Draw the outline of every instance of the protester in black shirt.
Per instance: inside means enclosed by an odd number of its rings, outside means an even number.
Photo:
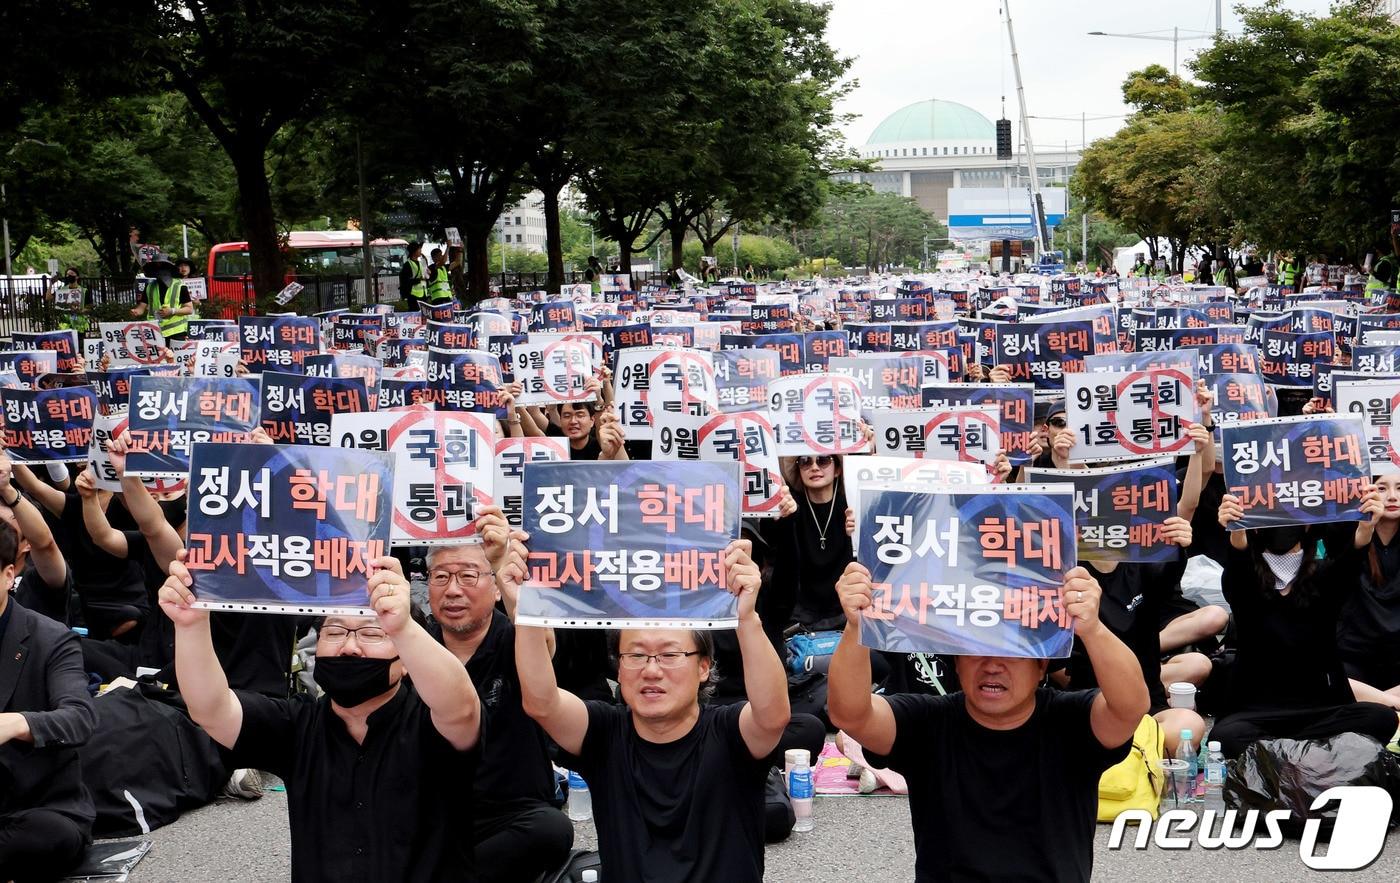
[[[1376,476],[1374,482],[1381,498],[1382,512],[1375,525],[1374,536],[1361,557],[1359,587],[1343,605],[1338,625],[1337,640],[1343,666],[1359,699],[1400,707],[1400,542],[1395,541],[1400,532],[1400,474]]]
[[[327,695],[316,701],[303,696],[280,700],[230,689],[212,645],[208,612],[190,607],[197,597],[182,551],[160,593],[160,606],[176,625],[176,669],[191,718],[232,755],[234,766],[270,770],[287,784],[293,881],[392,880],[457,881],[476,880],[469,841],[461,835],[473,826],[473,799],[462,791],[474,774],[480,715],[477,694],[463,665],[413,620],[409,586],[395,559],[388,555],[370,561],[370,602],[374,617],[329,616],[320,627],[314,676]]]
[[[1097,619],[1101,588],[1082,567],[1065,574],[1062,596],[1101,687],[1097,690],[1064,693],[1036,688],[1045,675],[1047,660],[973,656],[957,657],[957,671],[963,690],[948,696],[870,694],[869,651],[860,645],[860,617],[872,605],[870,571],[853,561],[837,584],[848,620],[830,669],[830,710],[833,722],[860,742],[870,763],[896,770],[907,778],[916,852],[915,881],[1002,879],[1064,881],[1090,879],[1099,781],[1103,771],[1127,755],[1133,733],[1150,705],[1147,690],[1134,653]]]
[[[560,404],[558,412],[562,433],[568,440],[571,460],[625,460],[629,457],[623,443],[623,434],[615,413],[610,409],[595,411],[594,403],[584,402]]]
[[[1328,558],[1316,559],[1317,533],[1302,525],[1232,531],[1222,584],[1235,617],[1237,653],[1230,672],[1225,714],[1211,731],[1227,757],[1239,756],[1251,742],[1274,738],[1321,739],[1347,732],[1363,733],[1386,745],[1400,724],[1395,709],[1371,702],[1358,702],[1341,663],[1336,636],[1341,608],[1358,589],[1361,551],[1371,543],[1376,519],[1385,511],[1380,493],[1373,488],[1364,496],[1361,511],[1369,519],[1356,525],[1353,542],[1339,542],[1328,547]],[[1243,506],[1235,495],[1225,494],[1219,508],[1219,522],[1224,528],[1244,516]]]
[[[549,663],[548,630],[529,626],[516,626],[516,657],[525,709],[572,758],[567,762],[590,784],[602,863],[609,881],[686,880],[760,881],[763,875],[764,792],[769,757],[789,720],[786,676],[754,608],[761,578],[749,555],[747,541],[736,541],[725,552],[727,586],[739,597],[739,635],[750,702],[723,706],[701,705],[700,697],[714,673],[711,643],[705,631],[624,629],[618,636],[620,690],[625,706],[584,701],[556,686]],[[511,560],[500,571],[502,592],[513,593],[526,572],[523,544],[512,542]]]
[[[83,782],[77,749],[92,736],[95,720],[76,636],[59,622],[26,609],[9,592],[16,575],[19,537],[6,523],[0,528],[0,657],[0,881],[50,879],[62,876],[78,862],[90,840],[95,811]]]
[[[555,785],[548,740],[539,725],[524,713],[515,659],[514,594],[500,592],[493,577],[506,550],[507,525],[496,506],[480,509],[475,524],[484,543],[434,547],[428,551],[427,563],[429,603],[434,617],[428,630],[468,668],[482,705],[482,750],[473,784],[476,805],[474,837],[476,866],[481,881],[532,881],[564,864],[573,842],[573,823],[553,804]],[[504,600],[505,613],[495,608],[496,601]]]
[[[771,547],[773,556],[772,615],[814,631],[839,629],[844,619],[834,585],[842,570],[854,557],[851,544],[845,530],[847,505],[842,478],[843,465],[840,456],[823,455],[798,457],[784,462],[784,474],[797,509],[791,515],[763,523],[760,529]]]
[[[14,590],[17,600],[29,610],[46,616],[64,625],[70,624],[71,614],[70,605],[73,592],[73,578],[65,558],[40,510],[11,484],[12,464],[8,456],[0,451],[0,518],[14,530],[18,539],[16,566],[18,570]]]

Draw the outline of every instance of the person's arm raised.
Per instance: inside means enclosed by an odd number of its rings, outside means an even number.
[[[22,490],[30,496],[54,516],[60,516],[65,506],[67,496],[65,492],[42,481],[24,464],[14,464],[13,475]]]
[[[589,726],[589,716],[586,704],[577,696],[558,687],[552,663],[552,630],[546,627],[515,623],[515,656],[524,709],[567,754],[580,754]],[[523,542],[507,561],[504,574],[498,574],[497,584],[501,588],[507,609],[516,610],[519,587],[526,577]]]
[[[81,500],[84,525],[94,545],[115,558],[126,559],[130,555],[129,545],[124,534],[111,526],[101,505],[99,495],[104,492],[98,490],[90,469],[85,469],[78,477],[76,484],[78,493]]]
[[[182,550],[170,567],[169,576],[159,592],[159,605],[175,626],[175,665],[181,693],[191,717],[213,740],[226,749],[232,749],[237,742],[243,724],[243,708],[236,694],[231,690],[214,649],[208,611],[190,607],[197,600],[193,590],[193,580],[184,563],[185,554]]]
[[[1061,597],[1066,611],[1073,619],[1075,631],[1090,660],[1100,691],[1093,701],[1090,714],[1091,727],[1099,743],[1106,748],[1116,748],[1131,738],[1151,704],[1141,666],[1132,651],[1098,619],[1098,611],[1101,594],[1100,586],[1083,567],[1075,567],[1066,573]]]
[[[121,481],[124,502],[150,548],[152,557],[162,570],[168,570],[169,564],[184,546],[178,531],[166,520],[163,510],[140,479],[126,474],[125,461],[128,452],[130,439],[129,433],[123,432],[121,436],[109,442],[109,458]]]
[[[847,622],[831,661],[828,673],[828,711],[833,724],[853,737],[864,747],[879,754],[888,754],[892,750],[896,735],[896,723],[893,712],[885,698],[871,693],[871,677],[870,650],[860,644],[860,618],[864,610],[871,606],[873,588],[869,571],[857,562],[850,562],[835,585]]]
[[[0,452],[0,500],[9,505],[14,513],[22,536],[30,543],[29,558],[33,561],[39,576],[48,586],[64,586],[68,570],[67,563],[53,536],[52,532],[39,509],[11,484],[12,464],[7,454]]]
[[[429,709],[434,726],[442,737],[457,750],[464,751],[477,744],[480,727],[480,704],[475,688],[465,668],[455,656],[412,619],[410,588],[399,563],[393,556],[383,556],[371,561],[372,573],[369,580],[370,603],[380,624],[393,640],[400,659],[417,692]]]
[[[1176,515],[1189,521],[1192,519],[1198,507],[1205,479],[1200,464],[1202,458],[1208,455],[1213,460],[1214,455],[1211,431],[1201,423],[1188,424],[1188,436],[1193,440],[1193,450],[1180,489]]]
[[[1229,530],[1229,525],[1233,522],[1243,518],[1243,508],[1238,497],[1232,494],[1224,494],[1218,509],[1218,521],[1227,531],[1231,547],[1237,551],[1243,551],[1248,547],[1247,530]]]
[[[730,544],[724,553],[728,588],[738,596],[738,618],[737,635],[741,653],[748,702],[740,712],[739,728],[753,758],[764,758],[775,749],[791,717],[786,673],[754,607],[761,584],[761,572],[751,557],[752,543],[748,540],[738,540]]]

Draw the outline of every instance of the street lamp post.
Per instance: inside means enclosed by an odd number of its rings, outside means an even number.
[[[1173,43],[1173,62],[1172,73],[1175,77],[1178,73],[1178,42],[1212,38],[1217,32],[1182,31],[1175,26],[1171,30],[1171,36],[1151,32],[1137,33],[1108,33],[1100,31],[1088,32],[1088,35],[1149,40],[1169,42]]]

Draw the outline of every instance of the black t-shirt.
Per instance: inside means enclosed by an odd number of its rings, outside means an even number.
[[[1271,586],[1262,587],[1251,550],[1230,550],[1222,577],[1222,588],[1233,613],[1236,632],[1236,658],[1232,667],[1226,706],[1228,711],[1302,709],[1353,703],[1355,698],[1341,663],[1336,636],[1342,605],[1356,592],[1360,577],[1356,569],[1359,556],[1350,542],[1330,550],[1344,557],[1318,560],[1310,572],[1300,572],[1286,597]]]
[[[32,560],[26,560],[25,566],[17,577],[13,586],[14,597],[22,606],[64,625],[71,625],[71,601],[74,591],[74,583],[71,567],[65,567],[64,579],[61,585],[52,585],[44,581]]]
[[[471,837],[474,804],[471,787],[478,751],[457,752],[435,729],[429,709],[405,679],[394,698],[370,715],[363,745],[357,744],[325,698],[272,699],[254,693],[238,692],[243,711],[242,729],[232,752],[234,766],[268,770],[285,780],[288,797],[292,879],[301,883],[324,880],[475,881]]]
[[[807,628],[818,630],[844,628],[845,618],[834,584],[854,557],[851,540],[845,530],[846,499],[839,479],[832,501],[810,504],[800,491],[793,493],[798,509],[792,516],[771,522],[769,537],[774,551],[774,585],[780,596],[790,597],[793,603],[791,619]]]
[[[595,461],[600,459],[602,451],[601,447],[596,438],[596,433],[591,433],[588,438],[585,445],[580,449],[573,448],[571,441],[569,444],[570,460],[589,461]]]
[[[1359,571],[1360,585],[1343,606],[1337,631],[1338,649],[1351,677],[1387,679],[1400,676],[1400,642],[1395,639],[1400,633],[1400,534],[1386,545],[1377,534],[1361,558]],[[1370,568],[1373,555],[1380,577],[1379,585],[1374,578]],[[1388,689],[1400,681],[1389,683],[1370,683],[1380,689]]]
[[[509,812],[521,802],[552,801],[555,791],[553,771],[549,757],[549,740],[539,725],[524,712],[514,653],[515,641],[513,625],[501,611],[493,611],[491,623],[485,637],[465,665],[481,702],[482,716],[480,759],[474,781],[478,817],[488,817]],[[438,641],[442,640],[442,628],[434,620],[428,629]]]
[[[588,701],[589,724],[580,755],[570,760],[571,766],[590,784],[601,857],[610,883],[671,883],[675,881],[721,881],[739,883],[762,881],[764,861],[764,791],[768,768],[766,759],[753,759],[739,731],[739,716],[746,703],[703,707],[692,731],[676,741],[662,744],[647,742],[637,734],[627,707]]]
[[[1013,730],[990,730],[976,723],[967,712],[963,692],[946,696],[900,695],[888,697],[898,727],[895,742],[887,757],[865,749],[871,764],[892,769],[906,776],[916,849],[916,881],[1065,881],[1090,879],[1101,772],[1126,757],[1131,741],[1112,749],[1104,748],[1093,734],[1089,713],[1098,690],[1061,693],[1043,688],[1036,692],[1036,709],[1026,723]]]
[[[68,493],[60,519],[64,539],[58,539],[73,572],[74,585],[85,602],[102,606],[120,604],[132,606],[144,611],[148,609],[145,576],[138,560],[116,558],[94,544],[83,520],[82,501],[77,493]],[[114,498],[108,509],[109,523],[118,530],[135,527],[124,507]]]
[[[1223,567],[1229,554],[1229,532],[1218,523],[1218,511],[1223,496],[1227,491],[1222,473],[1216,472],[1203,485],[1198,506],[1191,520],[1192,534],[1192,545],[1187,549],[1190,556],[1205,555]],[[1180,481],[1184,484],[1185,477],[1183,469],[1179,474]]]

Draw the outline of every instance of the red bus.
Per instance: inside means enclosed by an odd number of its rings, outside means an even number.
[[[362,234],[355,230],[330,231],[291,231],[284,240],[285,281],[290,282],[302,277],[324,277],[329,285],[337,285],[340,296],[348,296],[347,281],[357,294],[363,290]],[[213,246],[208,256],[207,269],[209,303],[202,313],[206,318],[235,318],[251,307],[251,263],[247,242],[225,242]],[[406,257],[407,243],[403,238],[371,239],[371,259],[383,302],[397,300],[398,272]]]

